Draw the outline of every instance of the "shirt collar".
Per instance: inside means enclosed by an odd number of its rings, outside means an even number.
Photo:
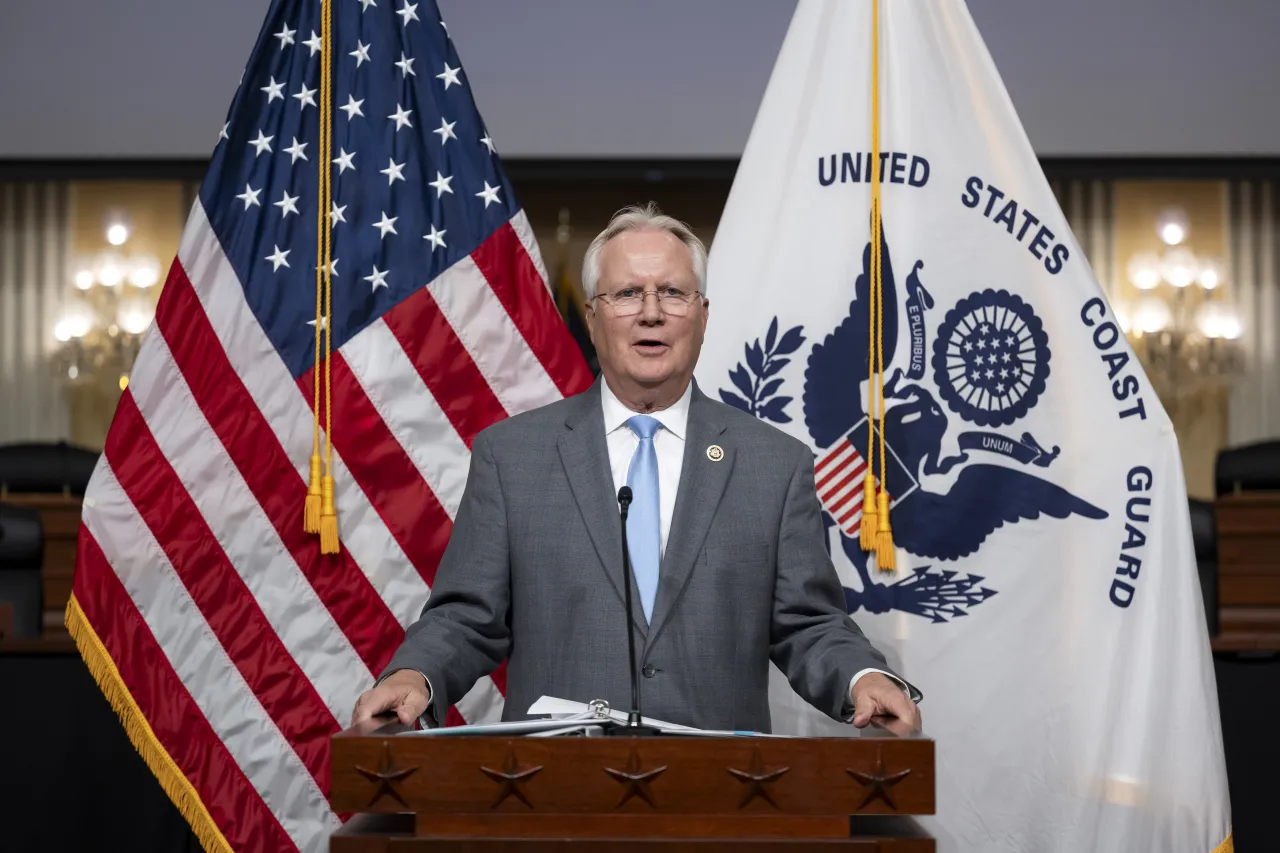
[[[683,395],[671,406],[664,410],[648,413],[662,424],[663,428],[679,439],[683,441],[686,435],[693,384],[691,380]],[[601,398],[606,435],[626,426],[627,420],[638,413],[626,407],[615,395],[609,387],[608,382],[602,376],[601,383]]]

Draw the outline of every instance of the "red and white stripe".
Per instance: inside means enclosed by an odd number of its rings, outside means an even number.
[[[294,380],[250,310],[238,279],[197,201],[148,335],[85,497],[75,596],[155,735],[192,785],[228,842],[238,851],[323,850],[340,820],[327,805],[328,739],[347,723],[356,698],[382,668],[425,603],[465,485],[471,445],[478,431],[502,418],[586,389],[592,379],[553,304],[531,229],[522,211],[471,254],[346,343],[332,358],[334,471],[342,553],[326,558],[300,524],[312,442],[311,373]],[[500,713],[506,673],[501,668],[459,701],[451,720],[488,721]]]
[[[852,537],[858,535],[862,518],[863,484],[867,474],[867,463],[847,437],[834,445],[815,461],[815,483],[820,503],[845,534]]]

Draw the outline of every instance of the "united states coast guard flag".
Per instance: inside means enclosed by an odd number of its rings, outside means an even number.
[[[902,674],[922,688],[925,731],[938,742],[938,815],[930,823],[944,851],[1102,851],[1190,853],[1231,850],[1230,819],[1216,692],[1193,556],[1185,487],[1174,432],[1056,202],[963,0],[892,0],[873,17],[873,0],[801,0],[777,61],[715,239],[708,277],[716,308],[697,374],[702,388],[811,444],[831,554],[842,578],[849,612]],[[858,542],[869,512],[863,486],[872,472],[889,510],[894,569]],[[783,683],[774,682],[774,728],[800,734],[823,730]],[[884,409],[869,405],[869,356],[882,350]],[[879,278],[879,328],[872,336],[868,306]],[[879,195],[880,239],[873,244],[872,192]],[[878,36],[879,70],[873,81],[873,33]]]
[[[147,335],[85,497],[74,587],[66,622],[85,660],[142,755],[209,851],[324,851],[341,818],[328,806],[329,738],[347,725],[356,699],[386,664],[425,602],[464,488],[474,435],[497,420],[585,389],[592,380],[552,301],[532,230],[515,199],[446,28],[432,0],[275,0],[250,57]],[[499,668],[449,710],[451,721],[488,721],[500,714],[505,670]]]

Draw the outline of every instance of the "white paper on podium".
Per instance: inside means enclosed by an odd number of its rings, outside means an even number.
[[[581,719],[580,715],[594,713],[589,706],[578,702],[543,695],[531,705],[527,713],[561,715],[560,719]],[[751,731],[713,730],[704,730],[672,723],[644,716],[643,723],[656,728],[664,734],[673,734],[695,736],[739,736],[762,737],[786,737],[782,735],[774,735]],[[627,713],[609,708],[606,712],[609,719],[624,725],[627,721]]]
[[[499,736],[506,735],[549,736],[575,733],[610,722],[623,725],[627,722],[627,713],[609,708],[604,702],[587,704],[543,695],[527,711],[539,719],[412,730],[400,733],[406,736]],[[748,731],[703,730],[646,717],[644,722],[664,734],[691,736],[785,737]]]

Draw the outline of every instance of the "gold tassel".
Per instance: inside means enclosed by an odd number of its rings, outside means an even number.
[[[340,545],[334,498],[334,481],[331,475],[322,478],[322,507],[320,521],[321,554],[337,554],[340,549]]]
[[[199,842],[208,853],[232,853],[232,849],[203,803],[196,790],[155,735],[147,719],[132,697],[114,662],[81,609],[73,594],[65,612],[65,625],[89,671],[104,696],[121,721],[127,737],[159,782],[162,789],[191,827]]]
[[[321,462],[319,455],[314,453],[310,458],[310,474],[308,492],[305,500],[304,513],[304,532],[314,534],[320,531],[322,505],[320,468]]]
[[[875,548],[876,536],[878,528],[877,521],[876,494],[873,476],[869,470],[864,478],[863,499],[862,505],[863,513],[860,525],[859,542],[863,551],[870,552]]]
[[[878,524],[875,545],[878,570],[882,572],[893,572],[896,567],[895,551],[889,515],[889,501],[887,492],[881,490],[878,496]]]

